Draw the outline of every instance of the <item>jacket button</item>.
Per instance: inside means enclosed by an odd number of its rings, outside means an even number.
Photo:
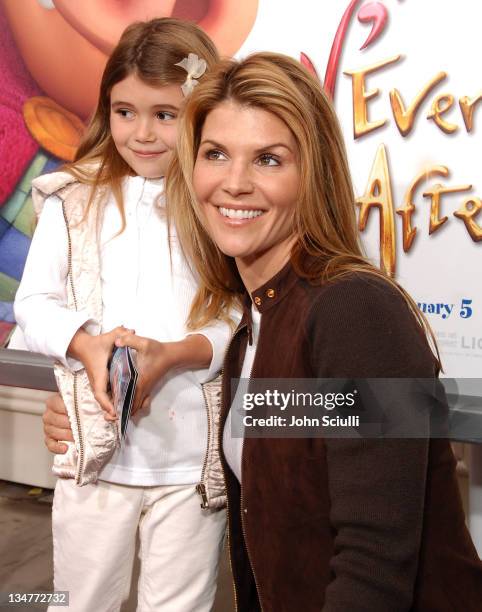
[[[257,306],[261,305],[262,301],[260,297],[256,296],[254,299],[254,301]]]
[[[271,288],[266,291],[267,298],[274,298],[275,296],[275,290]]]
[[[246,515],[247,513],[247,508],[244,508],[243,511]]]

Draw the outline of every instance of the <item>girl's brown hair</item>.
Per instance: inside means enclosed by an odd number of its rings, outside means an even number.
[[[159,87],[184,82],[188,73],[176,64],[193,52],[207,62],[208,68],[220,60],[215,45],[201,29],[192,23],[172,18],[158,18],[145,22],[136,22],[126,28],[106,64],[101,81],[97,107],[77,152],[74,162],[66,166],[66,170],[81,181],[92,186],[92,194],[87,206],[86,215],[91,205],[96,188],[107,185],[114,195],[122,217],[122,230],[125,225],[125,218],[121,184],[122,178],[133,172],[118,152],[112,138],[110,128],[110,94],[114,85],[133,74],[148,84]]]
[[[187,257],[192,261],[201,279],[201,285],[191,310],[189,324],[194,329],[217,317],[226,318],[237,300],[242,284],[233,259],[223,254],[213,242],[205,229],[204,219],[192,186],[192,175],[206,116],[223,101],[230,100],[240,105],[260,108],[277,116],[290,128],[297,143],[301,176],[293,230],[297,238],[291,254],[291,260],[298,275],[313,283],[322,283],[355,273],[366,273],[383,278],[402,294],[413,314],[435,343],[431,330],[412,299],[396,282],[365,259],[360,244],[355,212],[355,201],[342,133],[333,106],[317,81],[300,63],[287,56],[267,52],[254,54],[239,62],[231,60],[219,63],[195,90],[185,106],[178,130],[178,153],[173,158],[168,172],[167,191],[168,207]]]

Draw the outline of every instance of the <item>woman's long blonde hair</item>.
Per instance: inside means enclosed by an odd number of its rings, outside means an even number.
[[[180,86],[186,79],[186,71],[176,64],[193,52],[207,62],[208,67],[213,66],[219,59],[215,45],[201,29],[192,23],[172,18],[158,18],[145,22],[134,23],[126,28],[106,64],[101,81],[97,107],[77,152],[74,162],[65,166],[66,170],[79,180],[92,186],[92,193],[87,206],[86,215],[91,205],[97,188],[107,186],[113,193],[122,217],[122,230],[125,226],[125,216],[122,195],[122,178],[134,173],[118,152],[113,141],[110,128],[110,97],[113,86],[133,74],[151,86],[161,86],[179,83]]]
[[[167,184],[167,199],[170,215],[175,223],[180,240],[186,255],[192,262],[202,280],[190,313],[189,324],[194,329],[217,317],[226,318],[242,289],[242,283],[233,259],[223,254],[211,239],[205,228],[202,212],[196,199],[192,183],[193,171],[204,123],[208,114],[222,102],[228,100],[243,106],[256,107],[274,114],[290,128],[298,146],[300,169],[300,184],[298,202],[294,215],[294,229],[297,239],[291,254],[291,260],[297,273],[312,283],[321,284],[354,273],[364,273],[383,278],[401,293],[418,321],[435,343],[431,330],[411,297],[391,278],[366,260],[360,244],[355,212],[355,200],[342,133],[333,106],[319,84],[300,63],[284,55],[264,52],[254,54],[239,62],[232,60],[220,62],[195,90],[185,106],[178,130],[178,150],[170,165]]]

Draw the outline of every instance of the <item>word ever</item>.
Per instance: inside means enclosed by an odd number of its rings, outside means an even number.
[[[368,120],[368,107],[369,101],[378,96],[381,91],[377,88],[367,92],[366,85],[367,76],[386,67],[397,63],[402,59],[403,55],[397,55],[359,70],[350,70],[343,73],[352,78],[353,115],[353,127],[355,140],[383,127],[387,122],[386,118],[373,121]],[[407,136],[412,130],[420,108],[423,103],[432,93],[435,88],[447,78],[448,74],[442,71],[434,76],[421,90],[407,107],[398,89],[394,88],[390,91],[389,96],[392,113],[399,131],[403,137]],[[458,131],[459,126],[448,121],[444,116],[454,105],[455,99],[452,94],[443,93],[433,98],[430,110],[425,118],[433,121],[438,128],[448,135]],[[482,101],[482,92],[472,98],[465,96],[461,97],[458,102],[467,133],[472,132],[474,124],[474,111],[477,104]]]

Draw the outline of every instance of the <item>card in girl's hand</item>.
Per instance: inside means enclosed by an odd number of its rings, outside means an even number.
[[[138,374],[135,364],[135,357],[133,349],[126,347],[116,347],[113,352],[110,363],[109,370],[109,376],[111,393],[114,407],[118,416],[121,436],[121,443],[125,436],[134,398]]]

